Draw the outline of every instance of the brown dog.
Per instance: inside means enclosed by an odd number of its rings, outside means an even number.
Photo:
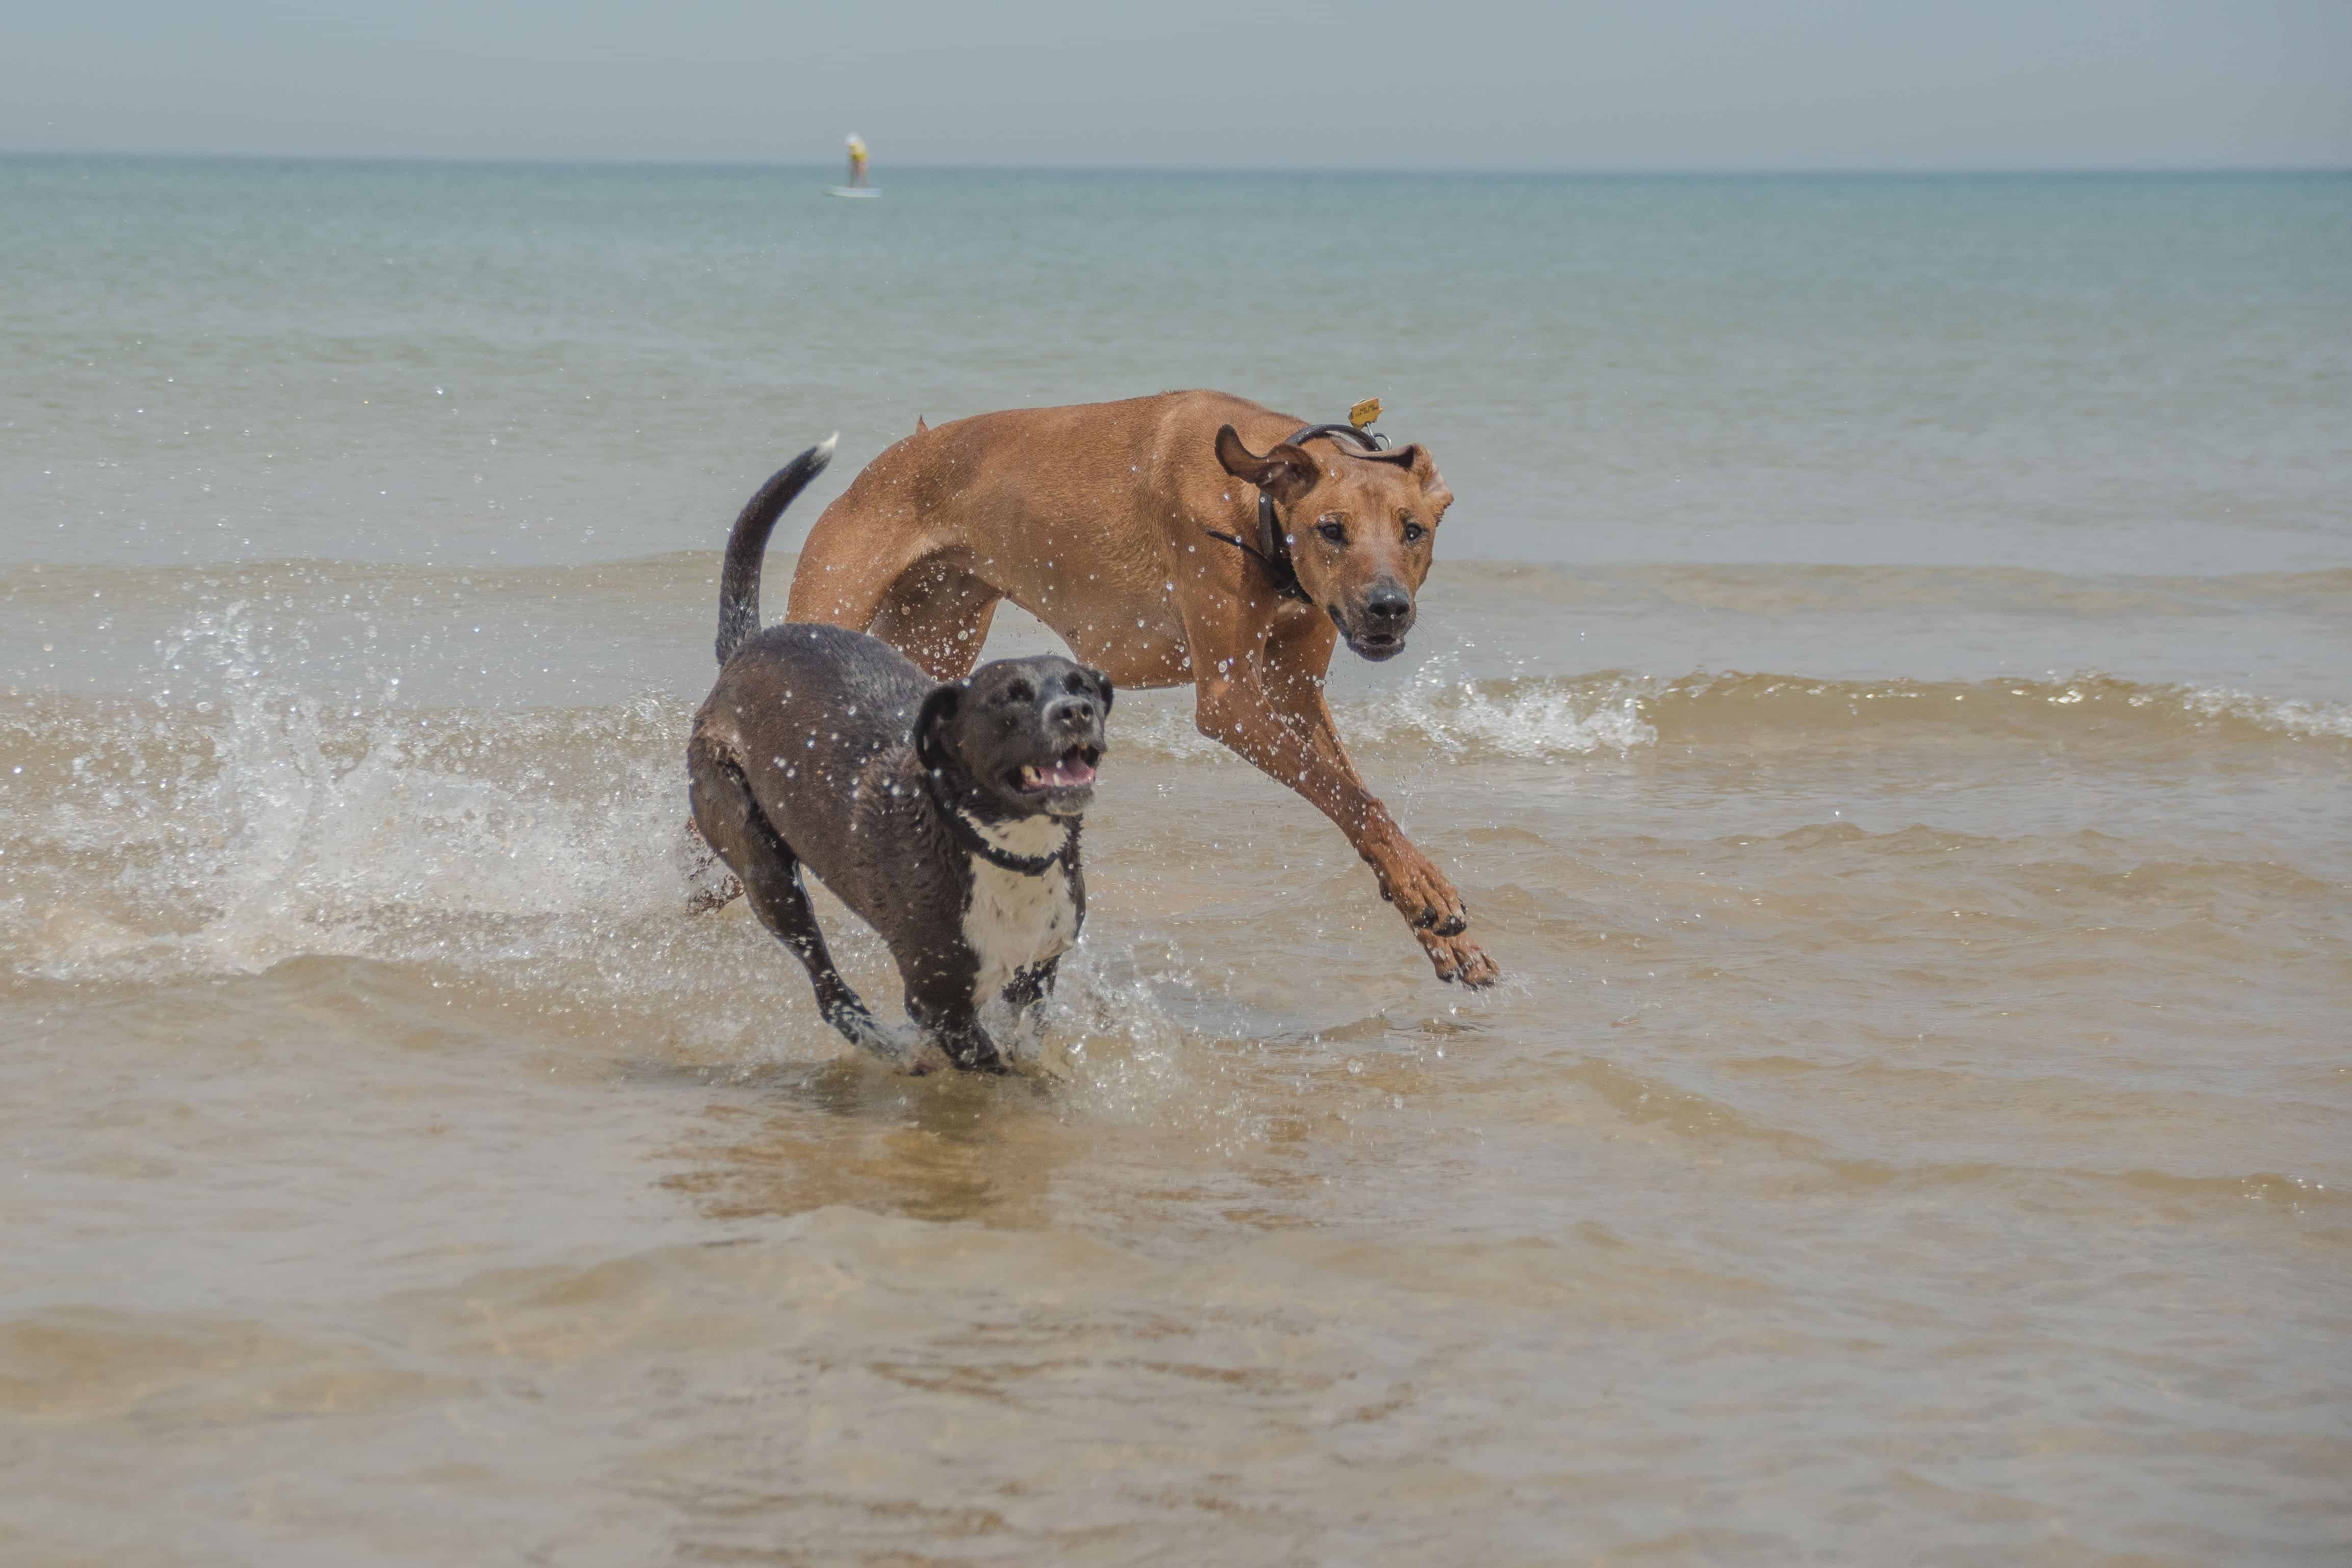
[[[1193,684],[1197,726],[1313,803],[1340,827],[1411,925],[1441,978],[1483,986],[1499,976],[1496,964],[1467,937],[1463,899],[1365,785],[1338,737],[1321,688],[1337,640],[1374,661],[1401,652],[1450,493],[1425,447],[1365,451],[1338,430],[1291,441],[1302,422],[1224,393],[1192,390],[1113,403],[991,413],[918,432],[878,456],[821,516],[802,549],[787,616],[873,632],[904,651],[937,680],[959,680],[973,667],[999,599],[1011,599],[1060,634],[1077,656],[1125,689]],[[1271,501],[1272,531],[1261,531],[1261,492]]]

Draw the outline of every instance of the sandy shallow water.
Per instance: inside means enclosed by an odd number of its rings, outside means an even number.
[[[1430,596],[1433,626],[1482,618],[1473,645],[1342,701],[1369,770],[1464,882],[1510,980],[1485,997],[1437,986],[1340,840],[1303,806],[1198,739],[1176,694],[1124,700],[1088,839],[1095,906],[1047,1040],[1057,1070],[1010,1081],[903,1081],[845,1059],[785,959],[742,910],[688,919],[667,853],[689,694],[510,708],[324,699],[285,676],[290,647],[331,671],[347,585],[320,572],[173,585],[157,699],[17,692],[0,713],[11,739],[0,1135],[13,1284],[0,1349],[16,1562],[1040,1562],[1817,1561],[2071,1562],[2323,1561],[2349,1527],[2346,1003],[2352,998],[2343,709],[2159,682],[1503,675],[1553,616],[1625,637],[1673,610],[1562,605],[1548,574],[1466,567]],[[617,633],[595,584],[638,577],[634,614],[690,637],[708,572],[665,558],[549,596],[540,574],[439,584],[537,660]],[[887,961],[827,899],[855,982],[896,1007]],[[410,689],[457,682],[416,650]]]

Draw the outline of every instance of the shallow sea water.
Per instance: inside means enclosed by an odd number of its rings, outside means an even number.
[[[0,408],[0,1560],[13,1563],[2337,1563],[2352,1542],[2352,284],[2314,261],[2352,226],[2352,181],[1484,182],[906,176],[852,228],[787,174],[18,161],[0,164],[12,210]],[[1438,985],[1341,839],[1306,806],[1195,735],[1181,693],[1122,693],[1087,849],[1093,909],[1033,1074],[908,1082],[845,1058],[793,967],[741,908],[688,918],[674,861],[685,723],[708,684],[717,545],[740,497],[800,442],[840,424],[848,466],[929,415],[1192,381],[1236,386],[1316,415],[1381,390],[1461,494],[1406,657],[1336,670],[1333,700],[1367,776],[1464,888],[1507,982],[1475,996]],[[1347,256],[1375,272],[1396,341],[1378,347],[1363,310],[1275,308]],[[854,983],[895,1012],[887,956],[820,897]],[[788,298],[807,323],[773,374],[728,362]],[[1369,195],[1419,203],[1427,247],[1381,253]],[[1227,343],[1188,330],[1218,300],[1242,322]],[[992,652],[1047,645],[1008,614]],[[847,303],[808,279],[865,268]]]

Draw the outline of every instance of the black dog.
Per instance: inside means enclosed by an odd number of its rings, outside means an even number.
[[[1023,1013],[1051,991],[1059,957],[1076,941],[1086,914],[1079,847],[1080,816],[1090,802],[1113,689],[1103,675],[1055,656],[990,662],[961,682],[939,686],[885,642],[863,633],[808,623],[759,629],[758,591],[765,543],[784,507],[830,460],[833,440],[800,455],[754,495],[732,530],[723,566],[717,649],[721,675],[696,720],[688,752],[694,824],[740,881],[761,920],[806,966],[824,1017],[853,1043],[917,1073],[936,1058],[883,1027],[835,970],[798,873],[803,864],[882,935],[898,963],[911,1016],[957,1067],[1003,1071],[1004,1058],[978,1019],[980,1005],[997,994]]]

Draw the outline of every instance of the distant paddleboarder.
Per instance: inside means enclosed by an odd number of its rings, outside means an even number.
[[[829,194],[836,196],[871,197],[878,195],[878,192],[867,184],[868,150],[860,136],[852,132],[846,138],[848,174],[846,184],[827,187]]]

